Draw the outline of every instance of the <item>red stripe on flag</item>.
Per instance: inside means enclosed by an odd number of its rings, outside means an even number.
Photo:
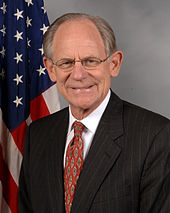
[[[45,101],[42,95],[39,96],[31,101],[30,106],[30,114],[32,121],[34,121],[42,117],[49,115],[50,113],[47,106]]]
[[[13,131],[11,133],[16,144],[20,152],[23,154],[24,145],[26,133],[27,127],[28,127],[25,121]]]
[[[1,157],[1,165],[2,167],[0,168],[2,173],[0,173],[1,177],[2,184],[3,196],[7,203],[12,213],[18,213],[18,188],[13,178],[10,173],[6,164]],[[0,155],[2,158],[2,148],[0,144]]]

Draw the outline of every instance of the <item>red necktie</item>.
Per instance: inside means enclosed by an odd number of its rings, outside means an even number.
[[[66,213],[70,213],[71,208],[73,199],[75,193],[76,187],[76,183],[80,174],[80,172],[83,166],[83,146],[84,148],[82,137],[82,132],[84,128],[84,125],[81,123],[76,121],[73,125],[74,131],[74,136],[70,143],[69,143],[66,154],[65,163],[64,177],[65,197],[65,201]]]

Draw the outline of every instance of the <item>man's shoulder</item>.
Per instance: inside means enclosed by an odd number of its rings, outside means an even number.
[[[60,110],[54,113],[47,116],[41,118],[31,123],[30,126],[32,128],[43,128],[41,129],[51,127],[56,124],[62,122],[67,119],[68,119],[68,107],[65,108]]]
[[[136,122],[136,124],[141,123],[142,123],[146,126],[150,126],[152,129],[152,127],[160,129],[166,126],[170,126],[170,120],[162,115],[158,113],[157,113],[145,108],[134,104],[123,100],[123,111],[124,119],[128,121],[129,122]]]
[[[136,119],[139,121],[145,120],[148,121],[156,122],[157,121],[159,123],[170,123],[170,120],[162,115],[158,113],[154,112],[150,110],[130,102],[122,99],[114,93],[112,91],[109,107],[109,112],[113,112],[113,110],[119,113],[122,112],[123,117],[132,121]]]

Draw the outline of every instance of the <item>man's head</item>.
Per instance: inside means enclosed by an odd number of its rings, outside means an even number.
[[[97,28],[103,40],[104,45],[106,50],[107,55],[111,55],[117,48],[116,45],[116,41],[114,33],[112,29],[108,23],[103,19],[101,17],[88,15],[89,14],[79,13],[67,13],[60,17],[55,20],[50,26],[47,32],[45,33],[44,38],[43,44],[44,54],[47,57],[52,58],[52,54],[53,54],[52,50],[52,46],[53,40],[55,33],[61,24],[68,21],[84,19],[88,19],[93,22],[93,23]]]
[[[102,19],[98,17],[90,16],[89,15],[76,13],[77,14],[67,14],[57,19],[49,28],[45,35],[43,44],[44,52],[44,63],[48,71],[50,77],[52,81],[56,81],[59,91],[70,104],[73,115],[78,119],[82,119],[99,106],[106,96],[110,87],[110,78],[118,75],[122,58],[122,52],[116,50],[116,46],[114,34],[109,25]]]

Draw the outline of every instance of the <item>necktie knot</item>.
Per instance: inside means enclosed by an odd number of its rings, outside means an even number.
[[[81,122],[75,121],[73,124],[74,131],[74,135],[77,136],[81,136],[84,128],[84,126]]]

